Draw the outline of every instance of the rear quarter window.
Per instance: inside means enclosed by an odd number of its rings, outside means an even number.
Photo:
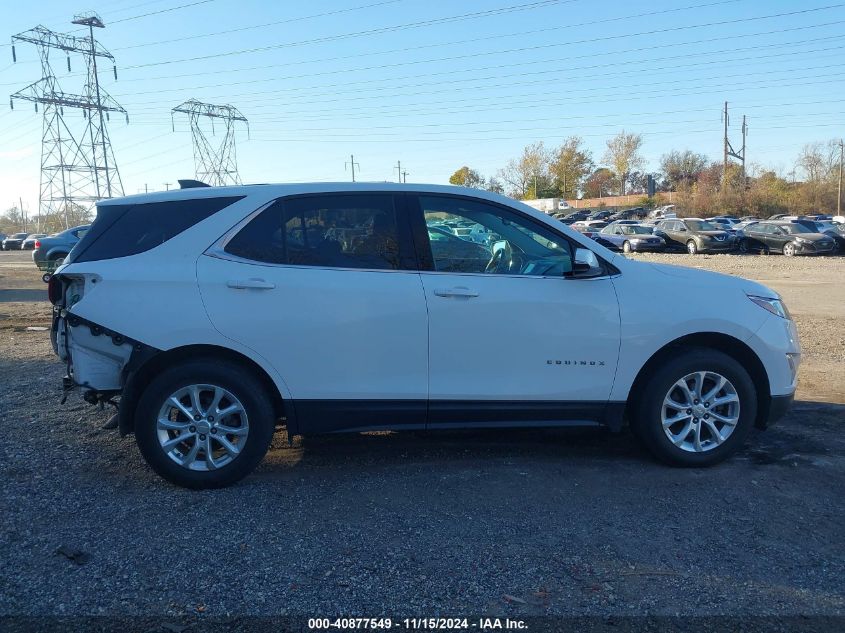
[[[240,200],[243,196],[178,200],[126,205],[106,205],[99,207],[96,219],[71,252],[67,262],[97,261],[139,254],[160,245],[224,208]]]

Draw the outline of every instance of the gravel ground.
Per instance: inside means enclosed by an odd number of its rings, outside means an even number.
[[[845,367],[843,259],[791,259],[776,257],[642,255],[637,258],[703,267],[760,280],[781,291],[796,317],[806,353],[796,407],[776,428],[754,433],[739,456],[715,468],[678,470],[657,465],[627,435],[593,430],[368,434],[306,438],[289,447],[281,436],[257,472],[229,490],[193,492],[166,485],[145,466],[132,439],[100,428],[110,413],[86,405],[77,394],[59,406],[61,367],[52,356],[48,333],[24,328],[49,325],[48,305],[36,296],[24,302],[4,290],[44,290],[37,273],[21,254],[0,253],[0,519],[0,615],[37,616],[72,615],[159,616],[190,623],[228,615],[512,615],[845,615],[845,547],[842,493],[845,488],[845,392],[841,383]]]

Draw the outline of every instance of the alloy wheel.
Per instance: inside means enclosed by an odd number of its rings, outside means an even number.
[[[712,450],[723,444],[734,431],[739,421],[740,411],[740,402],[736,387],[725,377],[713,371],[698,371],[685,376],[672,385],[664,399],[661,410],[661,420],[663,431],[672,443],[683,451],[700,453]]]
[[[161,448],[169,458],[185,469],[198,471],[216,470],[229,464],[240,454],[246,443],[249,432],[248,418],[244,406],[237,397],[223,387],[207,384],[195,384],[181,388],[169,396],[162,405],[159,411],[156,424],[157,437]]]
[[[691,240],[687,242],[687,250],[689,254],[693,255],[697,254],[698,251],[696,243],[692,240]]]
[[[783,250],[783,254],[786,256],[794,256],[795,252],[795,246],[791,243],[787,243],[786,245],[785,243]]]

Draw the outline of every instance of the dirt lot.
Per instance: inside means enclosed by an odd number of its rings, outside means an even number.
[[[845,329],[845,258],[806,259],[754,256],[636,256],[747,276],[780,290],[796,318],[805,353],[796,408],[772,430],[754,433],[744,451],[729,462],[707,470],[676,470],[657,465],[622,432],[557,431],[370,434],[309,438],[289,447],[281,436],[259,470],[239,485],[222,491],[191,492],[166,485],[144,465],[133,440],[100,428],[109,415],[85,404],[77,394],[59,406],[61,368],[52,355],[47,331],[26,331],[26,327],[50,325],[44,287],[26,254],[0,254],[0,615],[82,615],[163,616],[184,624],[232,614],[401,616],[472,615],[845,615],[845,517],[842,494],[845,489]]]

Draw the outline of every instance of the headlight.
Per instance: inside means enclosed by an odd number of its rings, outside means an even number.
[[[759,306],[765,309],[771,313],[787,320],[791,320],[791,316],[785,304],[781,299],[757,296],[751,295],[747,295],[750,300]]]
[[[805,244],[809,243],[810,241],[800,237],[795,238],[795,240],[796,243]]]

